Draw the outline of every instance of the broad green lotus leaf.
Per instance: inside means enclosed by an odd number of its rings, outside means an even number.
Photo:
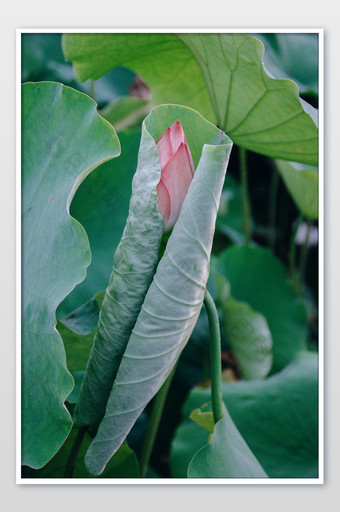
[[[305,111],[299,99],[297,86],[294,82],[287,80],[276,80],[268,76],[263,69],[263,45],[258,39],[242,34],[206,34],[198,37],[194,34],[184,34],[178,36],[191,51],[200,65],[217,115],[218,125],[222,126],[235,143],[250,150],[270,156],[297,161],[313,164],[317,164],[318,138],[317,128],[311,117]],[[287,155],[294,155],[291,159]]]
[[[300,101],[296,84],[289,80],[273,79],[266,74],[262,64],[264,47],[260,40],[246,34],[190,34],[65,34],[62,43],[65,57],[73,63],[76,74],[82,82],[90,78],[95,80],[117,66],[126,66],[142,76],[151,89],[153,104],[170,102],[184,104],[196,109],[226,132],[235,143],[248,149],[271,157],[317,165],[318,133],[315,123]]]
[[[151,89],[153,105],[164,103],[184,104],[198,110],[203,116],[213,122],[216,121],[209,96],[199,65],[193,57],[191,53],[175,34],[141,34],[64,34],[62,38],[62,48],[67,61],[72,61],[76,75],[82,82],[90,78],[97,80],[111,70],[118,66],[124,66],[132,70],[142,77]],[[193,89],[191,84],[195,84]]]
[[[223,405],[224,416],[216,424],[212,435],[207,444],[198,451],[190,462],[188,469],[188,478],[267,478],[267,475],[241,435],[234,423],[224,404]]]
[[[96,103],[85,95],[57,83],[24,83],[22,90],[22,271],[23,279],[22,302],[22,463],[37,468],[42,467],[59,449],[70,431],[72,423],[70,415],[64,406],[64,401],[72,389],[73,380],[66,367],[65,353],[60,335],[55,329],[56,323],[55,312],[58,305],[64,298],[86,275],[86,268],[90,262],[90,251],[87,236],[82,226],[69,215],[69,204],[78,186],[93,169],[106,160],[119,155],[120,147],[116,134],[110,125],[96,113]]]
[[[218,206],[232,144],[230,139],[192,110],[187,108],[168,105],[168,106],[154,108],[144,124],[156,140],[177,118],[181,122],[196,166],[199,158],[199,163],[179,216],[144,301],[122,359],[107,405],[105,415],[99,427],[98,432],[86,455],[85,463],[91,474],[100,474],[108,461],[124,440],[145,406],[157,392],[171,371],[194,328],[202,306],[209,272],[209,261]]]
[[[270,250],[258,247],[238,247],[234,246],[220,253],[215,259],[217,272],[225,276],[229,280],[231,296],[237,301],[245,302],[255,311],[264,316],[269,328],[273,343],[273,365],[270,373],[278,372],[291,361],[297,352],[306,348],[307,324],[307,311],[305,306],[299,298],[295,289],[287,274],[286,270],[282,263],[272,254]]]
[[[247,380],[264,378],[269,372],[271,368],[273,360],[272,349],[273,351],[273,343],[271,334],[265,317],[251,308],[247,303],[236,300],[230,295],[230,285],[224,276],[216,274],[215,277],[217,286],[219,302],[221,307],[223,319],[223,327],[227,336],[231,348],[239,366],[242,377]]]
[[[286,186],[294,200],[298,209],[307,217],[314,220],[318,218],[318,182],[319,178],[317,169],[293,162],[277,161],[278,170]]]
[[[318,476],[318,358],[316,353],[303,351],[281,372],[264,380],[230,383],[223,382],[222,387],[223,399],[234,423],[254,455],[270,478],[314,478]],[[171,470],[173,478],[186,478],[187,469],[196,452],[208,442],[209,432],[189,419],[192,410],[211,399],[211,388],[196,388],[190,394],[183,408],[183,421],[178,429],[171,448]]]

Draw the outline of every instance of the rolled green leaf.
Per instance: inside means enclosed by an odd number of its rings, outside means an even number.
[[[221,138],[221,132],[198,113],[189,108],[175,105],[163,105],[153,109],[143,123],[137,170],[133,182],[129,214],[123,235],[114,257],[114,267],[104,299],[96,333],[80,394],[79,401],[74,413],[74,421],[77,426],[83,426],[100,421],[104,415],[107,402],[120,362],[156,268],[163,229],[163,221],[157,206],[158,198],[156,188],[161,176],[161,170],[158,152],[155,142],[174,121],[180,119],[187,134],[194,162],[198,163],[204,142],[214,143]]]
[[[153,277],[158,260],[158,254],[163,232],[163,221],[158,209],[156,187],[160,179],[161,168],[155,141],[143,125],[137,170],[132,183],[132,193],[127,221],[120,243],[115,253],[113,269],[102,305],[98,325],[74,417],[75,425],[84,426],[101,420],[104,415],[107,402],[120,362],[147,291]]]
[[[216,141],[220,136],[220,145],[204,145],[200,161],[163,256],[159,264],[142,306],[121,362],[108,402],[105,415],[99,427],[97,434],[88,451],[85,460],[89,472],[95,475],[100,474],[108,461],[122,443],[138,417],[147,404],[157,392],[171,371],[190,336],[200,313],[204,297],[209,271],[210,256],[217,212],[232,144],[229,138],[214,127]],[[195,132],[195,124],[191,122],[191,134],[184,128],[189,140]],[[193,158],[195,163],[195,152]]]

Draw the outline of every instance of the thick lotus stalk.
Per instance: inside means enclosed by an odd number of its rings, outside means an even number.
[[[157,186],[158,202],[158,207],[164,221],[164,232],[167,233],[172,229],[178,218],[184,200],[195,172],[193,160],[181,123],[177,120],[158,140],[156,144],[159,153],[161,168],[161,179]]]

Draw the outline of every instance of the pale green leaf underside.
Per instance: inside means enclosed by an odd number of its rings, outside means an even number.
[[[97,114],[95,102],[83,94],[57,83],[24,83],[22,90],[22,268],[23,275],[22,306],[22,463],[39,469],[58,451],[69,432],[72,424],[71,418],[63,403],[73,387],[73,379],[66,367],[65,353],[60,335],[55,328],[56,323],[55,312],[58,305],[64,298],[86,275],[86,268],[90,262],[90,251],[87,236],[82,226],[68,214],[68,206],[76,188],[86,175],[103,161],[119,155],[120,149],[119,142],[113,128]]]
[[[244,34],[68,34],[63,36],[63,48],[65,57],[73,62],[79,80],[96,79],[120,65],[130,68],[144,78],[151,90],[153,104],[166,103],[181,103],[194,108],[225,131],[235,143],[250,150],[272,157],[317,165],[318,155],[318,132],[314,121],[305,111],[299,99],[297,86],[291,80],[273,79],[266,74],[262,65],[264,46],[258,39]]]
[[[172,369],[181,351],[188,340],[198,318],[202,305],[209,272],[209,262],[217,210],[231,148],[230,140],[195,112],[183,107],[162,106],[154,109],[145,124],[155,138],[160,133],[177,118],[181,121],[189,143],[193,140],[194,128],[197,127],[197,142],[202,138],[202,127],[206,125],[206,137],[211,140],[213,134],[216,141],[222,137],[220,145],[204,145],[201,158],[181,211],[180,216],[175,226],[146,296],[124,353],[108,402],[105,415],[97,434],[87,453],[85,460],[86,466],[92,474],[98,474],[102,472],[107,462],[119,447],[146,405],[156,393]],[[199,145],[192,145],[194,163],[197,158]],[[191,131],[186,132],[186,125],[191,126]]]
[[[212,436],[208,443],[197,452],[191,461],[188,468],[188,478],[267,478],[267,475],[239,432],[223,402],[224,414],[223,418],[216,423]]]
[[[75,424],[82,426],[100,421],[104,415],[107,402],[120,362],[147,291],[153,277],[158,260],[158,254],[163,232],[163,220],[158,209],[156,187],[160,179],[161,171],[156,143],[143,125],[137,170],[133,179],[129,213],[121,240],[115,253],[113,269],[101,308],[98,325],[74,417]]]

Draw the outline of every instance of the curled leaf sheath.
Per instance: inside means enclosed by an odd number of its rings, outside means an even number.
[[[158,199],[156,189],[161,170],[156,145],[150,134],[144,129],[139,153],[137,170],[133,180],[128,219],[119,245],[115,253],[113,270],[106,291],[94,340],[74,417],[75,426],[85,426],[101,420],[104,415],[107,402],[120,362],[147,291],[153,277],[158,260],[159,248],[163,231],[163,221],[157,206]]]
[[[105,415],[99,427],[97,434],[86,455],[85,462],[88,469],[94,475],[100,474],[108,461],[124,440],[145,406],[157,392],[170,372],[191,334],[202,307],[209,270],[210,255],[218,207],[231,147],[230,140],[226,137],[228,142],[219,146],[205,145],[199,164],[185,200],[179,217],[145,298],[121,362],[108,402]]]

